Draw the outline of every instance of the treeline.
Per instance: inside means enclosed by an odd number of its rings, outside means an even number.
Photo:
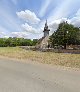
[[[32,46],[36,45],[36,44],[38,40],[36,39],[31,40],[31,39],[18,38],[14,37],[13,38],[11,37],[7,38],[0,38],[0,47],[8,47],[9,45],[9,47],[22,46]]]
[[[50,36],[50,42],[52,47],[56,46],[54,45],[60,46],[64,46],[64,49],[66,49],[66,46],[69,45],[80,45],[80,28],[73,26],[75,25],[69,24],[66,22],[62,22],[64,23],[60,23],[57,30]]]

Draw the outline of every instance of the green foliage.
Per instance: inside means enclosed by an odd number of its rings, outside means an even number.
[[[13,37],[14,38],[10,37],[8,38],[0,38],[0,47],[9,47],[22,46],[31,46],[36,45],[36,44],[38,40],[36,39],[33,40],[33,41],[30,39],[19,38]]]
[[[50,41],[53,48],[55,44],[59,45],[60,47],[60,45],[64,46],[65,50],[66,48],[66,43],[68,45],[72,44],[73,45],[80,45],[80,29],[78,27],[74,27],[74,26],[65,22],[61,23],[60,23],[58,28],[50,37]]]
[[[33,39],[33,41],[32,45],[35,46],[38,41],[38,39]]]

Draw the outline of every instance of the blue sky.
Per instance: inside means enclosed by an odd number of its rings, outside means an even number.
[[[0,37],[21,37],[34,39],[35,38],[39,38],[43,36],[43,34],[44,24],[46,19],[48,20],[48,24],[51,31],[50,32],[51,35],[57,28],[59,23],[63,21],[67,21],[75,26],[79,27],[80,25],[80,0],[0,0]]]

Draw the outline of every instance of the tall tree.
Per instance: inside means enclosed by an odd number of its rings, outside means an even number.
[[[60,23],[57,30],[50,36],[50,40],[53,47],[55,44],[59,45],[63,45],[64,47],[64,49],[66,49],[66,45],[74,44],[72,45],[78,44],[76,45],[80,44],[80,29],[77,27],[75,27],[71,24],[66,23],[68,22],[62,22],[64,23]]]

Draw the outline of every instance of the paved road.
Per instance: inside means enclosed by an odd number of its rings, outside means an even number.
[[[0,60],[0,92],[80,92],[80,72],[78,71],[68,70],[57,68],[56,67],[52,68],[52,67],[40,64],[23,63],[10,60],[6,59],[7,60],[1,59]]]

